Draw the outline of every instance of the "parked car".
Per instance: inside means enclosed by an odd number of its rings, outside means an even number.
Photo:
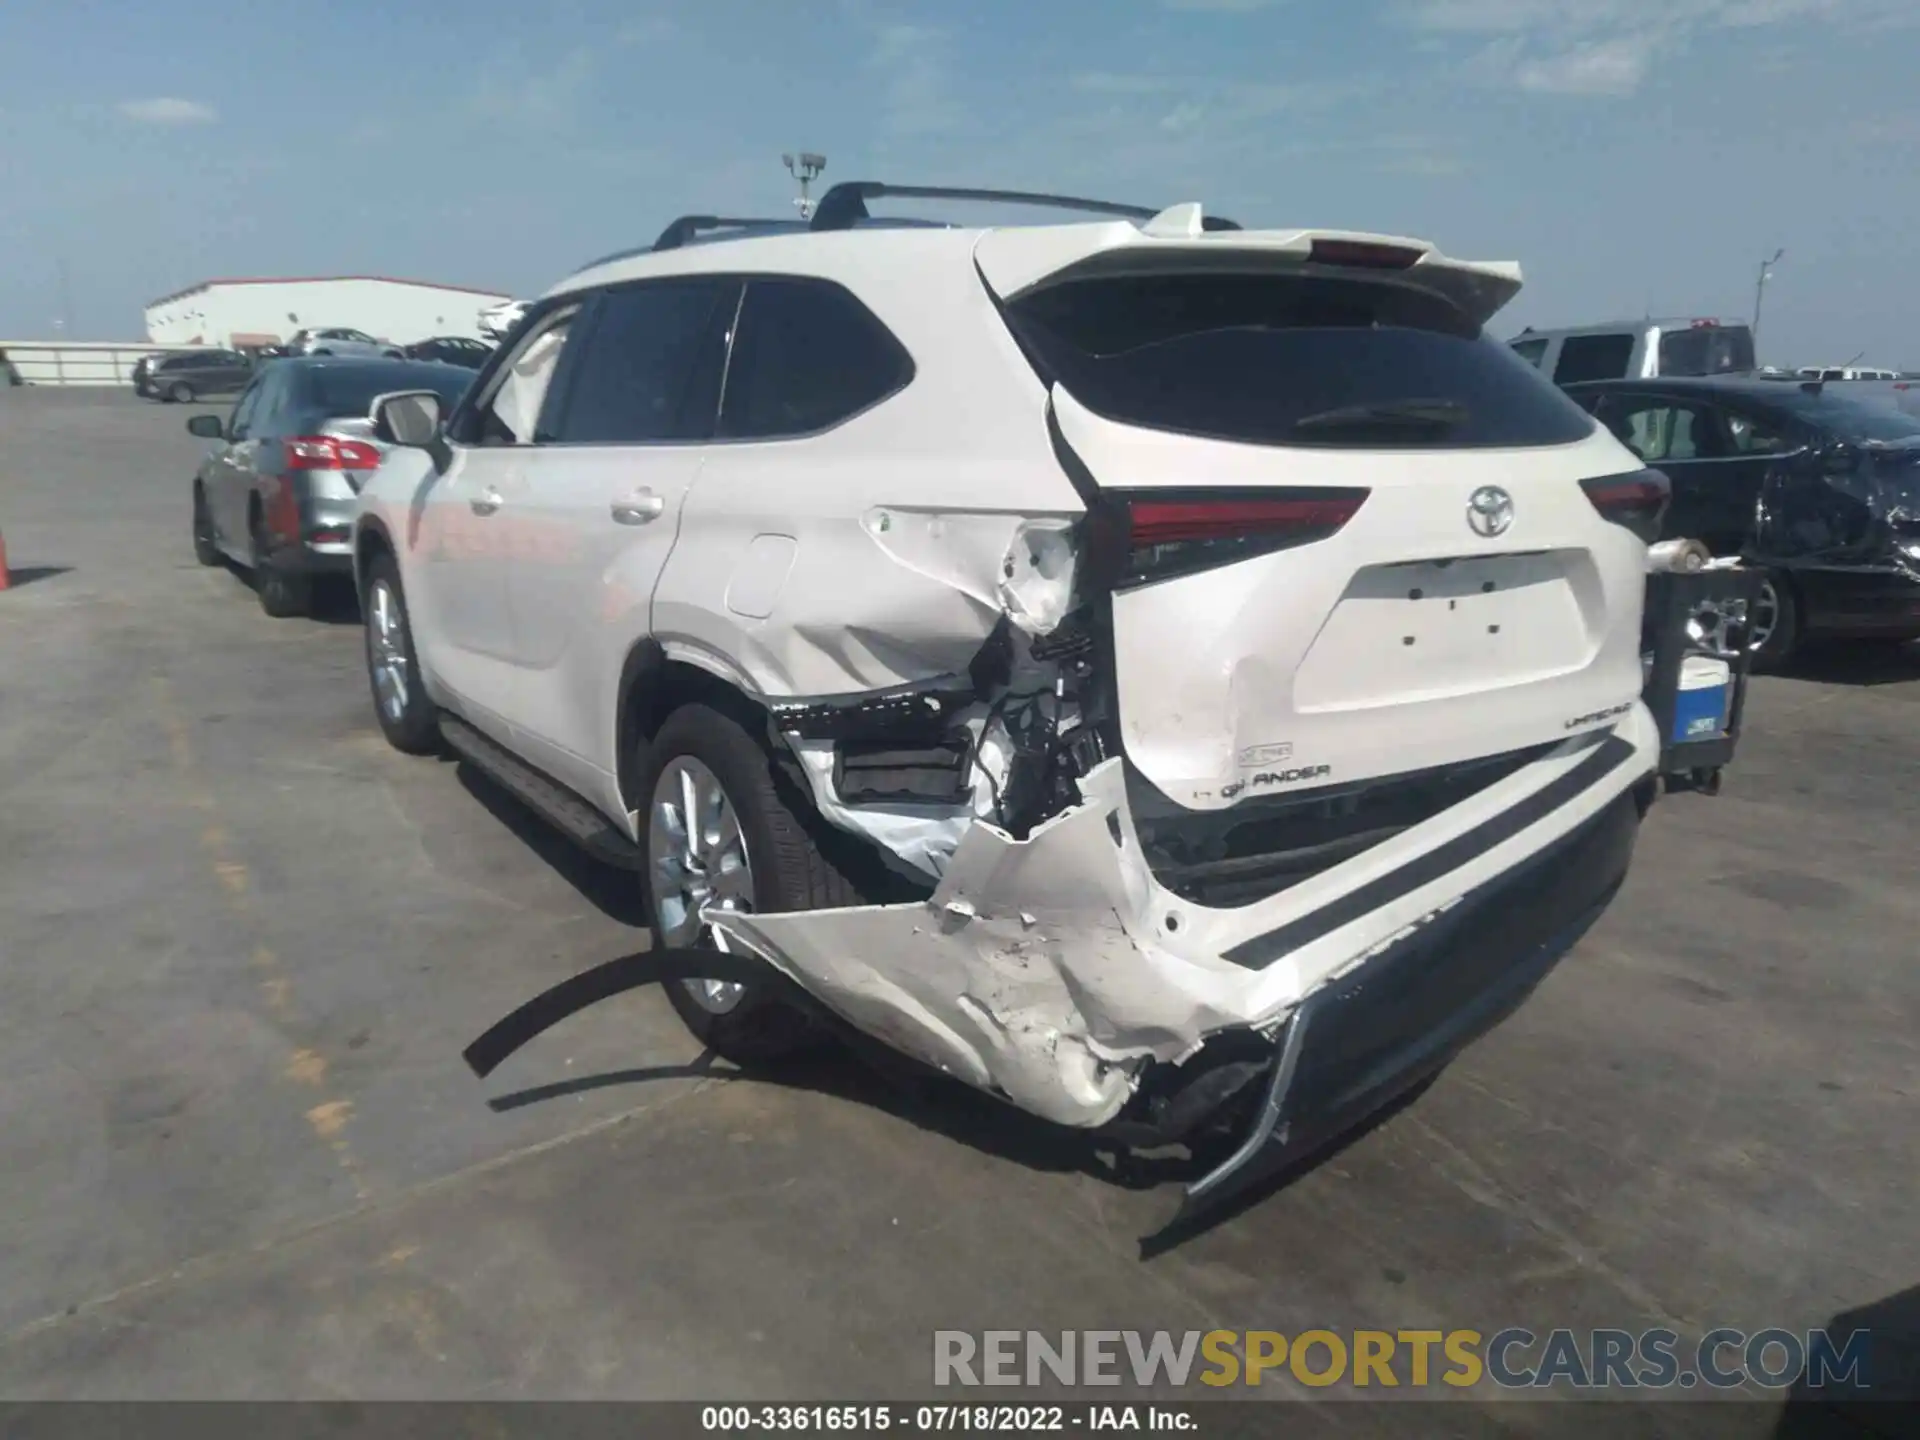
[[[421,340],[403,348],[407,358],[430,360],[476,370],[482,367],[495,347],[484,342],[467,337],[447,336]]]
[[[1904,378],[1899,371],[1882,367],[1873,367],[1853,365],[1800,366],[1795,375],[1803,380],[1842,381],[1894,381]]]
[[[348,328],[298,330],[284,348],[288,356],[311,355],[353,355],[403,358],[401,348],[388,342],[377,339],[362,331]]]
[[[509,300],[481,310],[476,324],[482,336],[496,343],[502,340],[520,320],[528,308],[527,302]]]
[[[866,227],[863,184],[828,191],[805,234],[677,243],[576,274],[546,294],[456,407],[437,394],[388,396],[376,409],[377,432],[401,444],[363,490],[354,543],[375,715],[392,745],[416,753],[447,743],[597,853],[646,873],[658,978],[701,1040],[736,1059],[765,1061],[847,1025],[1050,1121],[1160,1144],[1210,1125],[1245,1146],[1195,1189],[1217,1196],[1251,1156],[1299,1152],[1422,1081],[1520,998],[1610,901],[1653,793],[1661,739],[1640,697],[1644,567],[1665,484],[1482,326],[1520,289],[1517,266],[1455,260],[1422,243],[1307,230],[1242,231],[1186,205],[1120,222],[989,229]],[[1287,1142],[1262,1149],[1284,1109]]]
[[[254,364],[246,355],[234,350],[208,349],[142,357],[134,363],[131,382],[137,395],[177,403],[188,403],[203,396],[234,394],[243,388],[253,376]]]
[[[1718,554],[1739,555],[1768,571],[1750,632],[1757,664],[1779,665],[1804,644],[1817,639],[1877,637],[1899,643],[1920,637],[1920,418],[1854,395],[1857,382],[1677,379],[1572,385],[1568,392],[1643,460],[1668,475],[1673,490],[1664,533],[1700,539]]]
[[[195,473],[192,495],[194,550],[200,563],[212,566],[228,558],[253,570],[260,604],[272,616],[292,616],[308,610],[315,577],[352,574],[350,534],[356,495],[388,449],[372,432],[368,409],[376,396],[388,390],[426,390],[453,404],[473,377],[470,371],[442,365],[380,358],[316,357],[280,359],[263,365],[227,417],[197,414],[186,423],[190,433],[216,443]]]
[[[1744,324],[1727,324],[1715,319],[1649,319],[1553,330],[1526,329],[1509,342],[1515,351],[1560,385],[1596,380],[1661,376],[1699,376],[1754,372],[1756,365],[1752,328]]]

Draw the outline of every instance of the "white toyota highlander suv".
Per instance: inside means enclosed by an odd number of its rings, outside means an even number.
[[[1186,204],[1159,212],[1069,199],[856,184],[834,187],[808,222],[678,222],[656,247],[581,271],[542,296],[449,416],[424,392],[376,402],[377,432],[397,445],[363,494],[355,548],[378,723],[403,751],[452,746],[602,857],[643,872],[669,992],[693,1030],[719,1053],[764,1060],[840,1025],[1054,1122],[1148,1144],[1213,1135],[1235,1153],[1189,1193],[1224,1186],[1257,1153],[1299,1153],[1412,1089],[1521,1000],[1618,890],[1653,789],[1659,736],[1639,696],[1646,553],[1667,485],[1483,327],[1521,286],[1516,265],[1453,260],[1425,242],[1345,232],[1243,229]],[[886,195],[1013,199],[1105,214],[1092,222],[969,229],[872,218],[865,202]],[[710,980],[686,954],[728,952]]]

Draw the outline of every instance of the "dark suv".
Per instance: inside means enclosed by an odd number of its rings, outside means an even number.
[[[254,367],[247,356],[233,350],[202,350],[146,357],[135,363],[132,375],[134,389],[138,395],[174,402],[189,403],[200,396],[238,393],[251,379]]]

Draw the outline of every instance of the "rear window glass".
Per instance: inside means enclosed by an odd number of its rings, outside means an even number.
[[[1905,413],[1890,399],[1879,402],[1835,393],[1831,388],[1814,394],[1796,388],[1782,395],[1776,403],[1797,417],[1842,439],[1855,442],[1872,441],[1904,444],[1920,440],[1920,418]]]
[[[444,409],[451,411],[473,379],[473,372],[459,371],[444,374],[439,367],[419,367],[360,369],[327,368],[309,373],[304,387],[306,403],[332,417],[366,415],[377,395],[406,390],[431,390],[441,396]]]
[[[1751,331],[1745,326],[1703,327],[1663,332],[1659,346],[1659,374],[1670,376],[1705,376],[1718,374],[1751,372],[1755,367],[1755,352]]]
[[[1408,287],[1341,276],[1205,274],[1107,277],[1066,282],[1034,293],[1011,306],[1012,324],[1040,368],[1097,413],[1124,423],[1245,443],[1344,448],[1469,448],[1550,445],[1574,441],[1592,432],[1591,419],[1505,344],[1484,335],[1447,302]]]
[[[1628,333],[1568,336],[1562,343],[1553,378],[1560,385],[1600,379],[1620,379],[1628,376],[1636,341],[1635,335]]]

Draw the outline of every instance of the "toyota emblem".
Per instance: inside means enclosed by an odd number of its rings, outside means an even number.
[[[1484,486],[1475,490],[1470,497],[1467,509],[1467,517],[1470,528],[1478,535],[1485,538],[1497,537],[1507,531],[1513,521],[1514,507],[1511,495],[1499,486]]]

